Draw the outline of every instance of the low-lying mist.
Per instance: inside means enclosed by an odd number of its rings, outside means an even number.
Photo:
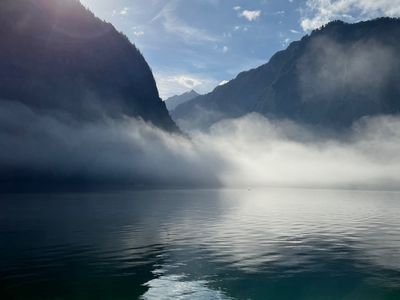
[[[225,120],[214,125],[207,131],[192,131],[187,136],[167,133],[140,120],[128,118],[118,120],[106,119],[100,122],[79,122],[64,114],[53,112],[37,112],[17,102],[0,101],[0,176],[3,182],[43,178],[75,179],[87,182],[109,183],[134,186],[175,187],[224,187],[241,188],[279,186],[290,187],[397,189],[400,185],[400,117],[383,117],[365,118],[355,124],[346,134],[326,135],[315,130],[311,130],[289,121],[273,121],[255,113],[238,119]]]

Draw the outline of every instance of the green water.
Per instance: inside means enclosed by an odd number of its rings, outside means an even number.
[[[366,192],[270,189],[265,190],[165,191],[149,191],[89,194],[1,195],[0,206],[0,299],[75,299],[313,299],[400,299],[400,194],[393,192]]]

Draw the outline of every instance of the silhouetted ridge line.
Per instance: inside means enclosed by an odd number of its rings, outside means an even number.
[[[257,68],[241,73],[233,80],[222,86],[218,86],[213,92],[182,104],[171,112],[174,119],[185,128],[206,128],[222,119],[239,117],[252,112],[258,112],[270,118],[287,119],[316,127],[342,130],[350,127],[354,122],[363,117],[384,114],[398,114],[400,109],[400,20],[392,18],[381,18],[373,20],[350,24],[340,21],[333,21],[299,40],[290,44],[286,50],[280,51],[273,55],[268,63]]]
[[[139,50],[124,35],[120,33],[110,24],[100,20],[77,0],[2,0],[0,4],[0,37],[2,41],[0,49],[0,98],[20,102],[34,109],[44,111],[57,110],[67,113],[80,120],[97,120],[105,117],[118,118],[125,116],[139,117],[164,129],[178,131],[164,104],[160,99],[152,72]]]

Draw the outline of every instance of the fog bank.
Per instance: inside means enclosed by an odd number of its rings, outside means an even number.
[[[140,120],[126,118],[118,120],[106,119],[100,122],[78,122],[67,115],[56,112],[40,112],[32,110],[23,104],[1,100],[0,105],[0,176],[2,183],[11,181],[28,180],[41,178],[62,180],[66,178],[86,182],[95,182],[154,187],[226,187],[243,188],[276,186],[305,187],[397,189],[400,185],[400,117],[383,117],[365,118],[355,124],[348,134],[334,137],[327,137],[288,121],[271,121],[258,114],[251,114],[241,118],[219,122],[206,132],[194,131],[185,136],[165,132]]]

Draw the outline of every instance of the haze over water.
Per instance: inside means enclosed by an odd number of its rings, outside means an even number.
[[[270,189],[266,190],[236,190],[146,191],[106,193],[68,194],[3,195],[0,204],[0,299],[321,299],[400,299],[400,220],[398,216],[400,205],[398,192],[342,191],[325,190]]]

